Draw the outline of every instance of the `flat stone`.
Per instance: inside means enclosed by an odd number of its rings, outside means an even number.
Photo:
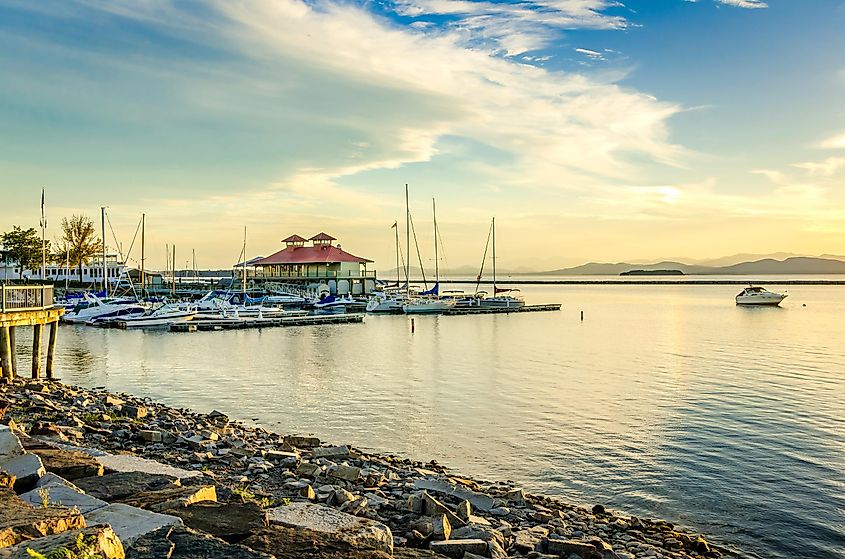
[[[284,443],[285,443],[293,447],[302,448],[310,448],[319,447],[321,443],[320,439],[315,437],[310,437],[289,435],[284,437]]]
[[[183,479],[201,476],[201,472],[185,470],[140,457],[128,455],[103,455],[99,456],[95,456],[96,460],[101,463],[108,472],[141,472],[150,474],[171,476],[176,478]]]
[[[148,412],[146,406],[142,405],[123,405],[121,409],[121,414],[127,417],[134,419],[140,419],[147,416]]]
[[[93,476],[99,476],[103,474],[104,468],[97,460],[86,453],[81,451],[58,448],[40,441],[33,441],[26,443],[27,449],[40,457],[47,472],[51,472],[65,479],[72,481],[76,479]]]
[[[297,470],[297,474],[306,476],[314,478],[318,476],[322,470],[321,466],[317,464],[304,462],[298,466]]]
[[[59,548],[63,548],[73,551],[80,551],[84,549],[86,553],[85,557],[94,557],[106,559],[124,559],[125,551],[121,541],[109,526],[96,526],[83,529],[70,531],[24,542],[5,549],[0,549],[0,557],[7,559],[32,559],[30,551],[46,554]],[[84,547],[80,550],[77,544],[80,534],[83,538]]]
[[[144,441],[156,443],[162,442],[163,438],[162,432],[155,430],[140,430],[139,434]]]
[[[21,454],[8,457],[0,462],[0,469],[4,470],[8,475],[15,477],[14,486],[14,490],[19,493],[27,491],[33,488],[39,479],[46,473],[41,459],[36,454]]]
[[[549,539],[545,541],[548,553],[556,554],[567,557],[573,554],[581,557],[585,559],[590,559],[594,557],[601,558],[595,546],[585,541],[573,540],[565,540]]]
[[[97,498],[109,501],[120,501],[141,493],[179,486],[180,482],[176,477],[164,475],[133,471],[134,472],[120,472],[108,474],[100,477],[93,477],[76,480],[76,484],[85,492]]]
[[[422,497],[423,501],[424,513],[427,516],[435,516],[443,514],[447,517],[451,525],[459,527],[463,526],[467,523],[461,519],[447,507],[442,503],[430,495],[426,492],[423,492]]]
[[[162,512],[183,507],[202,502],[216,502],[217,498],[215,485],[198,485],[185,487],[174,487],[141,493],[122,500],[126,504],[158,512]]]
[[[282,526],[272,526],[253,535],[242,543],[252,549],[269,554],[278,559],[423,559],[434,558],[443,556],[419,556],[413,552],[405,553],[405,548],[397,548],[395,556],[383,551],[352,543],[340,534],[332,534],[299,528],[290,528]]]
[[[255,503],[250,502],[246,503],[200,503],[182,508],[168,510],[170,514],[180,517],[187,527],[209,533],[230,543],[237,543],[255,532],[268,526],[267,514]]]
[[[76,489],[66,486],[61,485],[40,487],[20,495],[21,499],[35,507],[41,507],[46,499],[50,507],[63,508],[70,509],[74,507],[84,514],[108,505],[108,503],[99,499],[87,495]]]
[[[312,454],[314,458],[319,458],[346,457],[350,455],[350,450],[348,446],[344,445],[343,446],[321,447],[312,448]]]
[[[452,540],[432,542],[429,547],[430,550],[455,559],[462,559],[465,553],[472,553],[480,555],[486,555],[488,547],[486,541],[475,539],[454,539]]]
[[[83,516],[78,512],[62,509],[36,508],[27,503],[16,495],[9,488],[0,488],[0,533],[5,541],[13,540],[12,545],[25,540],[82,528],[86,525]]]
[[[549,530],[541,526],[536,526],[526,530],[521,530],[513,532],[513,548],[524,554],[537,550],[539,545],[548,535]]]
[[[60,486],[78,489],[76,485],[53,473],[48,472],[39,479],[35,486],[36,488],[45,487],[51,487]]]
[[[359,480],[361,469],[357,467],[341,465],[335,465],[328,469],[328,475],[335,478],[353,482]]]
[[[130,545],[138,538],[162,527],[181,524],[181,519],[175,516],[156,513],[120,503],[114,503],[86,514],[85,519],[89,525],[102,524],[109,524],[125,545]]]
[[[19,438],[17,436],[7,425],[0,425],[0,462],[5,458],[24,454],[24,449]]]
[[[317,532],[335,535],[349,541],[354,545],[383,551],[389,554],[393,552],[393,537],[389,528],[380,522],[354,516],[323,505],[300,502],[268,510],[269,523],[294,528],[301,528]]]

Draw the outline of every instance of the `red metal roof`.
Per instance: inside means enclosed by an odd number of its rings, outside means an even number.
[[[342,262],[367,263],[373,261],[364,258],[358,257],[344,251],[338,247],[326,245],[308,247],[302,246],[289,246],[282,250],[255,263],[255,265],[260,266],[276,264],[297,264],[320,263],[338,263]]]
[[[286,243],[303,242],[303,243],[307,241],[306,239],[296,234],[295,234],[291,236],[281,241],[281,242]]]
[[[309,240],[314,241],[332,241],[337,240],[337,239],[323,232],[320,233],[310,238]]]

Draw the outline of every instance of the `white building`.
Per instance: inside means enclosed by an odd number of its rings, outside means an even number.
[[[78,267],[67,268],[62,265],[47,263],[45,277],[41,277],[40,268],[34,270],[24,269],[22,275],[23,279],[39,280],[44,279],[55,282],[74,281],[79,281],[79,271]],[[102,256],[92,258],[87,264],[82,265],[82,283],[102,283],[103,273]],[[125,262],[120,261],[117,254],[109,254],[106,258],[106,266],[110,285],[122,278],[126,279],[127,269]],[[0,280],[15,280],[21,278],[21,268],[15,261],[4,260],[0,265]]]

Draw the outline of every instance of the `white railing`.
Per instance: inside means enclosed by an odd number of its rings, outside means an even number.
[[[2,285],[0,288],[0,312],[9,312],[39,310],[48,309],[54,307],[54,289],[52,285],[23,286],[12,286]]]

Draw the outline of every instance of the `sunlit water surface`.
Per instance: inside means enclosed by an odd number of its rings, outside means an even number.
[[[735,286],[533,286],[523,290],[529,303],[561,302],[562,312],[488,316],[416,317],[413,334],[407,316],[367,316],[365,324],[181,334],[61,327],[56,367],[66,382],[128,392],[203,411],[217,409],[284,433],[312,433],[330,441],[434,460],[482,479],[514,479],[533,491],[556,495],[583,504],[602,503],[634,514],[663,518],[706,533],[752,557],[844,557],[845,536],[845,287],[789,287],[790,296],[781,308],[741,308],[734,305]],[[18,341],[25,354],[26,335]]]

